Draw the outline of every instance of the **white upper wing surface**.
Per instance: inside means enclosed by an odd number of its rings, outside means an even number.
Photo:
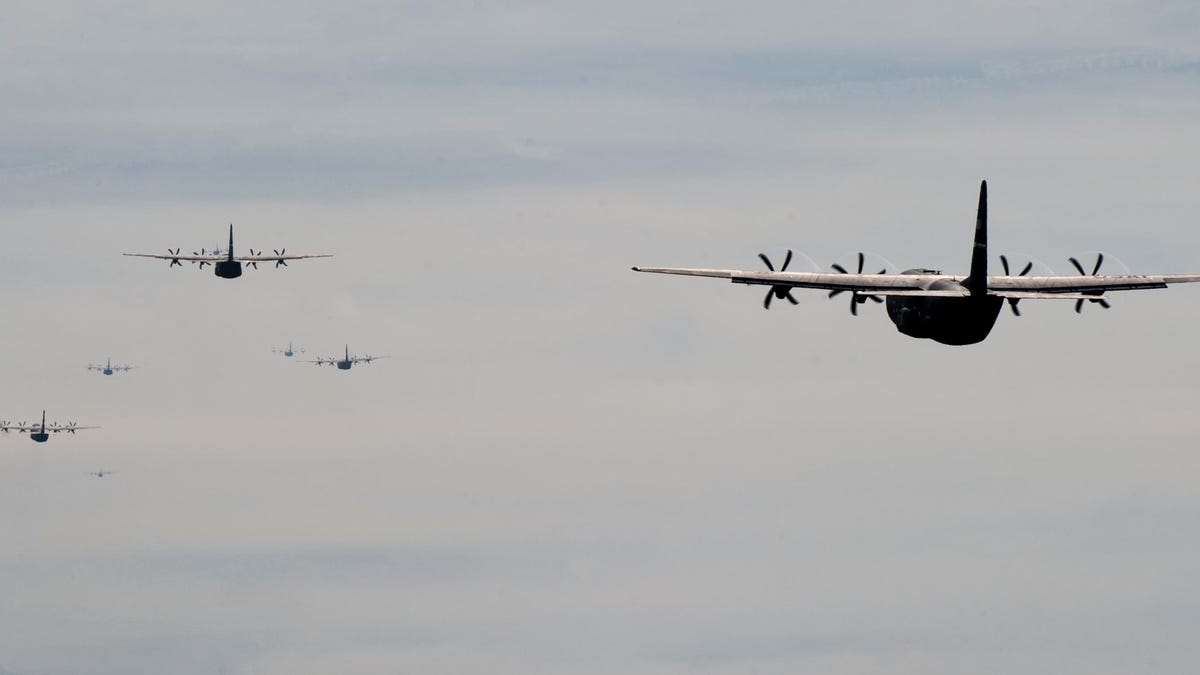
[[[735,283],[792,288],[806,288],[867,293],[883,296],[959,297],[969,295],[967,288],[961,284],[967,277],[935,274],[870,274],[755,271],[695,268],[633,267],[636,272],[723,278]],[[1164,288],[1171,284],[1200,282],[1200,275],[1093,275],[1015,276],[988,276],[988,294],[1002,297],[1076,299],[1081,296],[1093,297],[1108,291],[1137,290]]]

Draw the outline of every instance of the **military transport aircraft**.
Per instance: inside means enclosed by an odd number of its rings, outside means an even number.
[[[1031,276],[1032,262],[1016,274],[1010,274],[1007,257],[1000,256],[1005,275],[989,277],[987,267],[987,186],[985,181],[981,184],[970,273],[966,276],[947,276],[936,270],[911,269],[899,274],[863,274],[864,256],[859,253],[857,273],[852,273],[835,263],[833,273],[787,272],[793,252],[789,250],[778,271],[765,254],[758,254],[768,271],[748,271],[721,269],[634,267],[639,272],[723,278],[736,283],[769,287],[762,305],[769,310],[773,298],[798,304],[790,290],[794,288],[828,289],[830,298],[844,292],[850,293],[851,313],[857,315],[857,306],[869,300],[886,304],[888,316],[902,334],[950,345],[963,345],[981,342],[988,336],[1006,300],[1015,316],[1021,315],[1016,304],[1023,299],[1075,299],[1075,312],[1080,312],[1086,301],[1107,308],[1111,306],[1104,297],[1105,292],[1165,288],[1170,284],[1200,282],[1200,275],[1097,275],[1104,256],[1099,254],[1089,275],[1077,258],[1069,259],[1080,275]]]
[[[119,371],[127,372],[133,368],[133,366],[123,365],[113,366],[111,363],[111,358],[109,358],[104,365],[93,365],[91,364],[86,368],[90,371],[101,371],[105,376],[110,376]]]
[[[335,365],[337,369],[344,370],[349,370],[354,364],[361,363],[369,363],[375,359],[389,358],[386,356],[377,356],[367,355],[363,357],[353,356],[348,353],[348,344],[345,349],[345,353],[344,357],[319,358],[315,360],[302,361],[308,363],[313,363],[319,366],[326,365]]]
[[[66,432],[73,434],[79,430],[100,428],[93,426],[78,426],[73,421],[63,426],[55,422],[47,426],[46,421],[46,414],[43,410],[42,420],[40,424],[27,425],[24,421],[14,425],[7,421],[0,421],[0,432],[7,433],[13,431],[24,433],[28,432],[32,440],[39,443],[47,442],[50,433]]]
[[[293,357],[297,353],[304,353],[304,348],[294,349],[291,341],[286,348],[272,349],[272,353],[281,353],[287,358]]]
[[[229,248],[224,252],[206,253],[203,248],[199,253],[194,252],[190,255],[181,255],[179,247],[173,250],[168,248],[168,254],[146,254],[124,253],[125,256],[154,258],[170,261],[169,267],[182,266],[181,261],[188,261],[194,264],[198,263],[201,270],[206,265],[212,265],[216,276],[228,279],[236,278],[242,276],[242,262],[256,269],[259,263],[274,262],[276,267],[287,266],[287,261],[311,258],[333,257],[329,254],[311,255],[286,255],[286,249],[273,249],[275,256],[264,256],[261,251],[249,250],[250,256],[235,256],[233,242],[233,227],[231,223],[229,234]]]
[[[116,472],[100,470],[95,472],[90,472],[88,475],[100,478],[114,474]]]

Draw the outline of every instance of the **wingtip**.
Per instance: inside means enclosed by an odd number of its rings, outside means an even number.
[[[631,267],[632,271],[640,272],[643,271],[640,267],[636,266],[633,266]]]

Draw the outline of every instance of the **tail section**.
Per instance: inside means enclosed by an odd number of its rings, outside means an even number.
[[[43,410],[42,421],[40,431],[44,433],[46,430],[46,412],[47,411]]]
[[[987,260],[988,256],[987,243],[987,185],[985,180],[981,183],[973,250],[969,275],[963,283],[973,296],[987,296]]]
[[[231,223],[230,226],[229,234],[228,259],[229,261],[233,261],[234,257],[233,236],[233,226]]]

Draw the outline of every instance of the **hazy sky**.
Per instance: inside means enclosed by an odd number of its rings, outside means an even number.
[[[1106,252],[1106,271],[1200,273],[1200,8],[1189,2],[744,3],[474,2],[4,4],[0,37],[0,217],[3,221],[0,419],[70,419],[104,428],[38,445],[17,434],[0,437],[0,666],[20,675],[495,673],[1195,673],[1200,667],[1199,519],[1200,515],[1200,288],[1123,294],[1076,317],[1069,302],[1022,303],[1022,318],[1005,312],[986,343],[958,349],[902,337],[874,304],[855,316],[815,291],[764,313],[760,291],[711,280],[637,276],[631,264],[757,268],[756,253],[798,249],[822,266],[868,251],[874,264],[966,272],[979,179],[990,180],[992,250],[1067,273],[1066,257]],[[213,247],[233,222],[240,246],[336,255],[230,280],[119,254]],[[349,349],[392,356],[346,373],[292,363],[270,351],[292,339],[312,356]],[[83,368],[109,356],[139,369],[106,379]]]

